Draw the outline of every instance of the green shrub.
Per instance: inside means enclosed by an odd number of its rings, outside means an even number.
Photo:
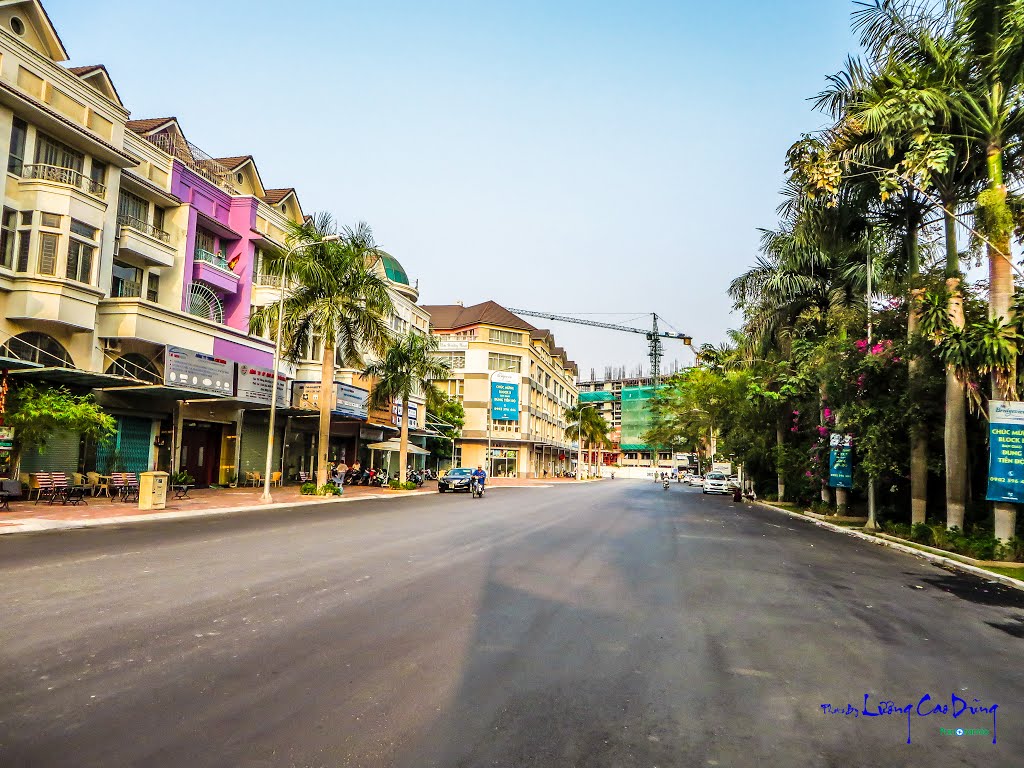
[[[313,495],[317,493],[317,487],[315,482],[304,482],[300,487],[300,494],[305,495]]]
[[[401,489],[402,483],[397,479],[393,479],[389,481],[389,488],[393,490],[397,490]]]
[[[193,485],[195,482],[195,478],[187,471],[183,470],[172,474],[171,481],[173,485]]]
[[[912,527],[910,535],[911,540],[918,543],[931,546],[934,542],[933,528],[925,523],[915,523]]]
[[[334,496],[341,495],[342,491],[335,483],[328,483],[317,488],[316,493],[321,496]]]
[[[419,487],[413,482],[403,482],[393,478],[389,483],[389,488],[393,490],[415,490]]]
[[[417,490],[418,486],[415,482],[405,482],[401,485],[403,490]]]

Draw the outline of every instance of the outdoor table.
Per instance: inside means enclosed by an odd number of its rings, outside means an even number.
[[[193,498],[189,494],[189,489],[194,485],[184,484],[172,484],[172,488],[174,492],[174,499],[189,499]]]

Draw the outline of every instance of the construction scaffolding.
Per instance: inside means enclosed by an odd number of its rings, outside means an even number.
[[[621,391],[621,436],[620,451],[649,451],[653,450],[644,440],[643,436],[651,427],[651,418],[650,401],[656,391],[654,386],[640,386],[636,387],[623,387]]]

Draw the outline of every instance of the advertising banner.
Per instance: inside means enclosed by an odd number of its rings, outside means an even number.
[[[368,416],[368,405],[369,391],[349,384],[335,383],[335,395],[332,412],[339,415],[365,420]],[[319,411],[320,382],[294,382],[293,387],[293,393],[292,406],[296,408]]]
[[[236,398],[269,406],[272,398],[274,375],[271,370],[253,366],[238,364],[238,372]],[[278,407],[286,407],[288,403],[288,377],[279,373],[277,377],[277,395],[276,402]]]
[[[0,427],[0,452],[8,452],[13,451],[13,446],[15,435],[15,429],[12,427]]]
[[[505,372],[498,372],[492,375],[491,384],[491,420],[519,421],[519,397],[520,375],[515,373]]]
[[[852,488],[853,438],[851,434],[830,434],[830,461],[829,486],[835,488]]]
[[[409,429],[415,429],[419,427],[418,414],[418,405],[415,403],[409,403],[410,417]],[[392,423],[396,426],[402,427],[402,403],[395,403],[392,407]]]
[[[1001,502],[1024,503],[1024,402],[1002,401],[991,400],[989,404],[989,446],[990,456],[987,500]]]
[[[234,364],[224,359],[182,348],[168,346],[165,355],[165,384],[226,396],[234,396]]]

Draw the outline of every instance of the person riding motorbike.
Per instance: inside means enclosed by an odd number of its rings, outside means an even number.
[[[488,474],[483,470],[482,465],[478,465],[471,476],[475,482],[479,485],[481,495],[483,492]]]

